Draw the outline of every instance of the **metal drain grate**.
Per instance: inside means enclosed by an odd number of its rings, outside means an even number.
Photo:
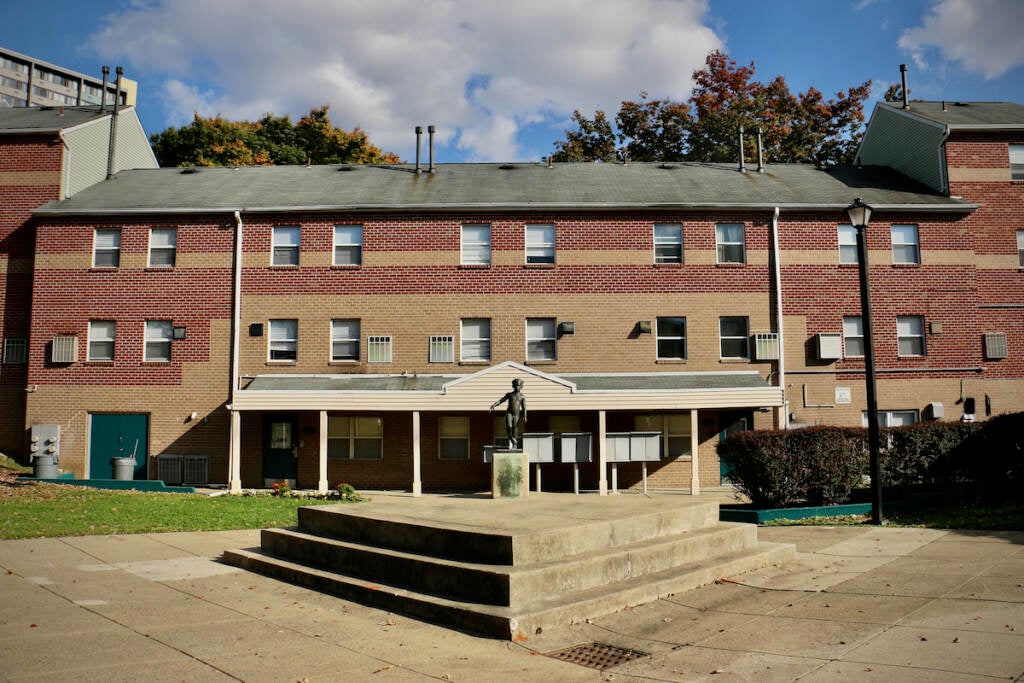
[[[546,653],[547,656],[567,662],[602,671],[641,657],[649,656],[650,653],[594,642],[578,645],[558,651]]]

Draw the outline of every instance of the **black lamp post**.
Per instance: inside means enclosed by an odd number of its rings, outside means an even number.
[[[877,404],[875,366],[868,267],[868,253],[866,239],[866,231],[872,211],[870,206],[862,202],[861,198],[857,198],[846,210],[852,225],[856,229],[863,333],[865,349],[864,358],[865,365],[870,479],[872,504],[871,503],[872,525],[882,525],[882,500],[879,455],[880,447],[880,433]]]

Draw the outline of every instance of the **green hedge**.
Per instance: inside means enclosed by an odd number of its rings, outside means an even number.
[[[719,456],[729,471],[729,480],[758,507],[779,507],[797,504],[828,505],[847,502],[852,490],[866,480],[868,473],[867,430],[862,428],[812,427],[803,429],[736,432],[717,445]],[[1024,471],[1024,416],[1023,412],[997,416],[981,423],[968,424],[940,422],[883,430],[881,437],[880,469],[883,487],[903,489],[926,484],[941,485],[975,482],[991,492],[1021,497]]]

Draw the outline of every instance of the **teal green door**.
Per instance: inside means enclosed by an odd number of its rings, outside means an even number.
[[[290,480],[294,481],[297,477],[297,450],[298,446],[297,417],[294,413],[281,413],[264,415],[264,431],[263,472],[264,482],[266,486],[269,479],[271,483],[281,480]]]
[[[90,419],[89,462],[89,479],[113,479],[111,459],[117,457],[130,457],[134,454],[136,465],[134,479],[147,479],[148,445],[148,426],[149,416],[145,414],[91,414]]]
[[[719,415],[719,424],[720,428],[719,439],[723,440],[729,435],[737,431],[742,431],[751,429],[753,424],[753,411],[722,411]],[[726,484],[728,481],[730,472],[728,467],[725,462],[720,460],[720,471],[721,483]]]

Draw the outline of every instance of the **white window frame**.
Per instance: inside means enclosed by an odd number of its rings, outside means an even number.
[[[527,264],[538,265],[554,265],[556,261],[556,230],[554,224],[526,224],[525,229],[525,256]]]
[[[332,319],[330,325],[330,346],[329,355],[331,362],[359,363],[360,359],[361,324],[359,319]],[[338,344],[345,344],[350,351],[354,347],[354,354],[337,354],[337,348]]]
[[[455,344],[453,335],[430,335],[428,345],[428,362],[433,363],[454,363],[455,358],[454,351]]]
[[[662,316],[655,319],[656,357],[657,360],[686,360],[687,356],[686,331],[687,320],[685,316]],[[663,334],[661,322],[664,321],[681,321],[682,326],[681,335],[671,334]],[[669,342],[673,342],[678,341],[681,345],[681,355],[662,355],[662,340]]]
[[[856,227],[848,224],[839,224],[837,230],[837,235],[839,250],[839,264],[859,264],[859,254],[857,244],[857,231]]]
[[[533,362],[557,361],[557,318],[526,318],[526,361]],[[550,349],[550,355],[543,350]]]
[[[683,237],[683,226],[679,223],[654,223],[653,228],[654,262],[658,264],[684,264]]]
[[[894,410],[878,410],[879,423],[879,427],[884,428],[889,428],[912,425],[920,422],[920,411],[915,409],[898,409]],[[910,417],[910,421],[903,424],[894,424],[896,416]],[[862,411],[862,426],[868,427],[868,411]]]
[[[120,264],[121,234],[121,228],[96,228],[94,232],[93,259],[92,268],[118,268]],[[101,260],[106,261],[110,259],[111,263],[100,263]],[[113,238],[108,241],[107,236]]]
[[[270,319],[268,326],[268,362],[283,363],[297,363],[298,325],[298,319]]]
[[[337,266],[344,266],[348,267],[362,265],[363,225],[334,225],[332,265]],[[340,254],[348,258],[339,258]]]
[[[438,459],[445,461],[468,461],[470,457],[470,418],[466,416],[440,416],[438,427]],[[463,453],[456,458],[446,454],[446,442],[456,445],[460,445]]]
[[[864,335],[862,316],[843,316],[842,320],[843,332],[843,352],[845,358],[862,358],[865,356],[866,342]],[[852,352],[850,349],[851,342],[859,343],[860,347],[860,353]]]
[[[175,268],[176,261],[177,228],[165,228],[151,228],[149,238],[148,268]],[[157,239],[159,236],[168,236],[168,239]],[[159,258],[154,260],[154,254]]]
[[[272,232],[271,265],[281,267],[294,267],[299,265],[300,261],[301,233],[301,227],[294,225],[274,226]]]
[[[678,413],[650,414],[639,414],[634,417],[634,426],[637,431],[647,431],[662,432],[662,446],[661,450],[663,458],[692,457],[691,424],[691,417],[689,412],[680,412]],[[673,449],[673,444],[678,446],[683,444],[682,448]]]
[[[897,316],[896,322],[898,357],[923,357],[927,354],[924,316]],[[904,353],[905,342],[920,344],[920,353]]]
[[[462,224],[460,231],[460,265],[489,266],[491,262],[491,225],[487,223],[475,223],[473,224]]]
[[[750,360],[750,329],[748,316],[719,316],[719,335],[720,359],[725,360]],[[742,320],[744,323],[744,335],[724,335],[722,325],[728,320]],[[740,355],[725,355],[725,344],[727,341],[734,342],[742,339],[744,352]]]
[[[116,355],[116,320],[90,320],[88,329],[87,360],[91,362],[114,362]],[[109,346],[109,356],[105,351]]]
[[[720,223],[715,226],[716,242],[716,258],[718,264],[746,264],[745,236],[745,225],[742,223]],[[738,241],[734,239],[728,240],[726,232],[729,228],[739,228],[740,232],[740,237]],[[729,255],[730,250],[734,250],[739,247],[739,259]]]
[[[491,362],[491,318],[462,318],[460,322],[460,362]]]
[[[27,339],[23,338],[5,338],[3,342],[3,364],[8,365],[21,365],[27,363]]]
[[[1009,158],[1011,177],[1012,180],[1024,180],[1024,145],[1017,145],[1011,144],[1009,147]]]
[[[383,420],[381,416],[353,415],[328,415],[328,460],[338,460],[383,461]]]
[[[1024,268],[1024,230],[1016,230],[1016,237],[1018,260],[1019,267]]]
[[[921,263],[921,255],[919,233],[919,227],[915,224],[895,224],[890,227],[892,256],[894,264],[909,264],[916,265]],[[911,251],[911,259],[906,261],[906,251]],[[912,241],[905,240],[906,236],[912,236]]]
[[[368,335],[367,340],[367,363],[391,363],[393,356],[393,340],[391,335]]]
[[[149,363],[169,363],[171,358],[173,335],[173,322],[168,320],[147,320],[144,324],[144,354],[143,361]]]

